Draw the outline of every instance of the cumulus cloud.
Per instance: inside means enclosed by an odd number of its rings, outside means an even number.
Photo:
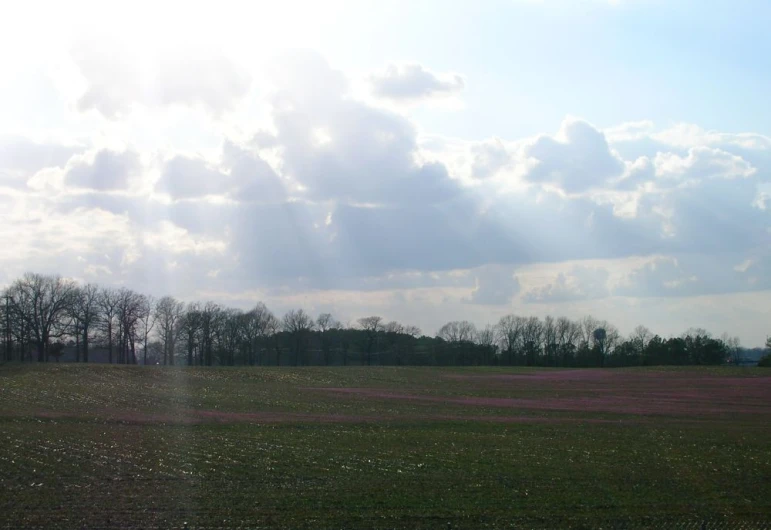
[[[523,295],[523,301],[530,303],[554,303],[601,298],[609,295],[608,282],[610,275],[606,269],[594,267],[575,266],[567,273],[560,272],[553,281],[545,285],[531,289]]]
[[[369,79],[372,86],[373,92],[376,96],[396,100],[414,101],[434,97],[444,97],[459,93],[465,86],[464,78],[458,74],[442,74],[434,72],[417,63],[407,63],[405,64],[391,64],[382,72],[371,75]]]
[[[104,191],[124,189],[128,187],[130,179],[138,174],[141,169],[140,157],[136,152],[129,150],[121,152],[105,149],[96,152],[92,160],[81,160],[70,166],[65,174],[65,183],[70,186]]]
[[[512,160],[512,154],[500,138],[494,138],[488,141],[478,143],[471,146],[471,152],[473,159],[471,170],[471,175],[473,178],[484,179],[493,175],[499,170],[509,164]]]
[[[510,303],[513,297],[519,293],[520,289],[520,284],[518,279],[510,267],[495,265],[489,265],[478,268],[475,272],[475,277],[476,285],[468,301],[473,304],[488,305],[505,305]]]
[[[660,178],[690,179],[694,178],[699,179],[720,178],[733,179],[750,177],[756,173],[756,169],[741,157],[719,149],[701,146],[689,148],[687,156],[681,156],[675,153],[658,153],[655,160],[656,176]]]
[[[41,169],[49,167],[63,167],[72,156],[82,150],[82,147],[64,145],[56,143],[42,143],[20,136],[0,135],[0,184],[20,186],[24,184],[28,178]]]
[[[527,175],[528,179],[534,182],[549,183],[556,185],[568,192],[580,192],[590,188],[603,186],[608,180],[621,175],[625,168],[623,161],[611,150],[603,133],[587,122],[575,119],[566,119],[556,136],[540,136],[525,147],[524,155],[536,162]]]
[[[412,123],[403,116],[347,98],[347,83],[341,73],[333,69],[318,54],[302,53],[277,66],[278,91],[274,98],[273,120],[276,131],[276,145],[281,152],[284,176],[299,182],[306,191],[305,196],[315,199],[384,204],[406,202],[435,203],[450,199],[457,193],[457,184],[450,179],[445,167],[437,163],[420,163],[416,161],[417,149],[416,131]]]
[[[195,158],[182,155],[177,155],[165,163],[162,172],[161,177],[156,184],[156,190],[168,194],[174,198],[182,199],[199,197],[225,192],[227,176],[215,169],[202,158]]]
[[[156,191],[170,195],[174,199],[191,199],[214,195],[225,196],[234,200],[258,202],[274,202],[284,200],[286,196],[284,183],[271,166],[256,153],[227,140],[223,143],[221,160],[209,161],[203,158],[177,155],[164,163],[160,178],[156,183]]]
[[[416,319],[425,307],[455,307],[488,322],[493,314],[567,302],[596,303],[601,299],[671,297],[743,292],[768,288],[770,210],[768,206],[771,148],[760,135],[731,135],[684,128],[664,135],[648,122],[601,130],[575,118],[565,119],[557,135],[468,141],[436,137],[426,140],[407,117],[355,98],[344,75],[314,53],[292,53],[275,64],[267,81],[274,90],[265,96],[269,122],[217,130],[215,142],[201,149],[173,144],[122,152],[104,149],[81,156],[76,148],[26,142],[6,143],[26,148],[0,148],[1,170],[43,184],[21,189],[0,186],[0,225],[9,245],[1,251],[10,275],[32,263],[75,276],[185,293],[282,292],[290,304],[311,293],[350,300],[365,292],[369,301],[386,299],[403,309],[412,303]],[[139,82],[123,71],[92,76],[90,107],[117,118],[102,134],[129,131],[133,125],[119,118],[134,105],[178,105],[181,117],[193,106],[224,108],[239,96],[225,74],[223,91],[179,84],[189,66],[181,65],[171,80],[161,77],[147,85],[147,72],[139,72]],[[600,263],[626,259],[643,262],[616,283]],[[519,270],[536,264],[551,267],[547,277],[531,284]],[[112,193],[126,188],[139,173],[147,183],[157,178],[154,190],[131,188],[131,193]],[[208,62],[194,68],[218,70]],[[562,266],[584,260],[593,265]]]

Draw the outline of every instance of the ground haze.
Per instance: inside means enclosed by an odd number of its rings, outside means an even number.
[[[760,369],[678,368],[555,370],[542,369],[349,367],[345,368],[161,368],[50,364],[0,366],[0,489],[0,527],[127,528],[254,528],[443,528],[572,527],[693,528],[739,522],[746,528],[760,527],[771,519],[771,378]]]

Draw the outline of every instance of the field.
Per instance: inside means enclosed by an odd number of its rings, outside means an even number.
[[[155,368],[50,364],[33,366],[0,366],[0,528],[453,528],[768,528],[771,521],[771,376],[762,370],[713,368],[585,370],[361,367],[333,368]]]

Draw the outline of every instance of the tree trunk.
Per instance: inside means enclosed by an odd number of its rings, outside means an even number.
[[[108,355],[109,363],[112,364],[113,360],[113,348],[112,325],[111,318],[108,322]]]
[[[88,364],[89,360],[89,356],[88,337],[88,327],[84,325],[83,334],[83,362]]]

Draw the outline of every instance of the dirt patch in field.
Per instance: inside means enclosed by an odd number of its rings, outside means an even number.
[[[771,404],[768,378],[741,379],[741,381],[725,381],[733,378],[714,378],[710,385],[704,385],[704,380],[698,380],[700,387],[690,387],[687,380],[676,380],[664,385],[663,380],[652,386],[627,385],[624,380],[616,380],[610,388],[597,389],[591,385],[573,385],[573,391],[600,395],[583,396],[523,398],[460,396],[442,396],[397,392],[368,388],[311,388],[307,390],[357,397],[385,400],[403,400],[417,402],[429,402],[463,406],[531,410],[627,414],[639,416],[656,415],[687,416],[691,415],[708,416],[718,416],[732,414],[771,414]],[[566,392],[565,386],[554,390]]]
[[[595,381],[608,379],[614,376],[609,370],[591,369],[580,369],[578,370],[549,370],[537,371],[527,374],[447,374],[442,377],[450,379],[469,381],[576,381]]]

